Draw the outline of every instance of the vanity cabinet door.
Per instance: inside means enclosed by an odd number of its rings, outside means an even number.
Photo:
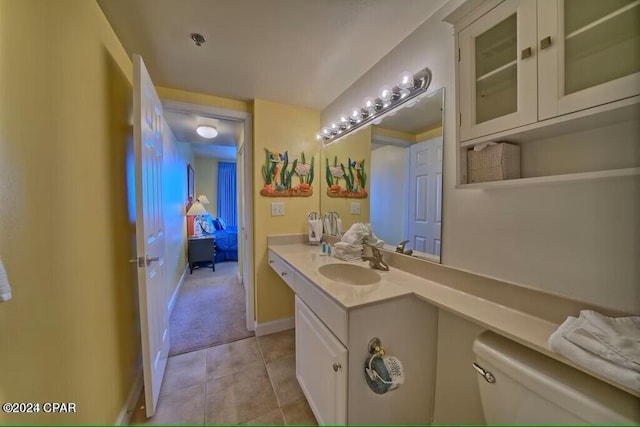
[[[460,137],[462,141],[535,122],[537,118],[537,73],[535,47],[536,41],[536,2],[528,0],[507,0],[459,32],[458,37],[459,48],[460,128]]]
[[[540,120],[549,118],[600,105],[640,94],[640,3],[635,0],[563,0],[559,1],[538,1],[538,36],[539,110]]]
[[[347,350],[342,344],[321,321],[304,303],[300,298],[296,296],[295,301],[296,376],[298,381],[319,424],[346,424],[348,363]]]

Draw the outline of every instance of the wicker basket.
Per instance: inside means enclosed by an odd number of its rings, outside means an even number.
[[[475,183],[520,178],[520,147],[516,145],[507,143],[500,143],[493,145],[489,145],[478,152],[472,149],[467,152],[467,161],[468,183]]]

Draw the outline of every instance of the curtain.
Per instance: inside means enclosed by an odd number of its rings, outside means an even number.
[[[228,226],[237,227],[237,196],[236,173],[236,162],[230,162],[218,161],[217,193],[217,208],[218,216],[222,218]]]

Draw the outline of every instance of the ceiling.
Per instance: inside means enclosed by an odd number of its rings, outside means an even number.
[[[327,106],[438,9],[447,0],[96,0],[129,55],[136,53],[141,55],[156,85],[243,100],[263,99],[320,110]],[[179,141],[187,142],[188,133],[180,133],[177,116],[169,124]],[[193,32],[201,33],[207,40],[202,46],[196,46],[189,36]],[[214,140],[226,142],[229,135],[224,131]]]

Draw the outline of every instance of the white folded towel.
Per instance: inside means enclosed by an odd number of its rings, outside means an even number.
[[[338,259],[346,261],[353,261],[360,260],[361,258],[361,254],[358,254],[346,253],[342,251],[338,250],[334,250],[333,252],[333,256]]]
[[[0,260],[0,302],[8,301],[12,298],[11,287],[10,287],[6,271],[1,259]]]
[[[571,327],[563,331],[563,337],[582,348],[612,362],[630,369],[640,372],[640,317],[635,316],[616,318],[611,318],[590,310],[583,310]]]
[[[308,219],[308,235],[309,243],[314,244],[319,244],[321,240],[322,234],[323,221],[320,219]]]
[[[640,374],[636,371],[617,364],[577,345],[567,339],[562,334],[573,329],[575,324],[578,319],[574,317],[570,317],[549,337],[549,345],[552,350],[564,356],[577,364],[597,373],[604,377],[608,378],[627,386],[634,390],[640,392]]]

